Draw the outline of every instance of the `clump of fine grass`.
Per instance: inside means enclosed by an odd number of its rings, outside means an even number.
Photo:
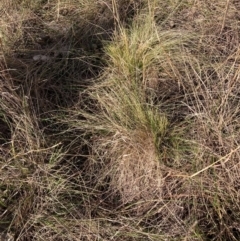
[[[149,69],[157,69],[164,58],[177,51],[177,46],[181,46],[182,43],[181,34],[176,32],[163,32],[158,34],[151,20],[144,20],[140,19],[135,22],[131,29],[120,28],[119,32],[114,39],[114,43],[105,48],[107,59],[106,61],[108,65],[98,82],[89,88],[89,97],[97,102],[100,111],[94,112],[90,114],[79,111],[79,115],[85,117],[85,121],[79,122],[79,127],[86,136],[89,131],[91,135],[97,136],[92,148],[96,154],[97,158],[101,158],[105,170],[101,170],[99,178],[109,178],[111,187],[114,192],[119,192],[122,197],[123,202],[128,202],[145,198],[150,199],[156,197],[161,198],[162,179],[162,175],[159,164],[172,160],[177,157],[174,154],[181,155],[181,145],[185,144],[180,135],[180,131],[176,131],[175,126],[170,123],[166,114],[161,109],[161,105],[154,105],[150,96],[153,85],[147,75]]]

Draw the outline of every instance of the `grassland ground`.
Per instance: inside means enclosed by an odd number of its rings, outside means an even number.
[[[0,5],[0,225],[0,240],[32,241],[50,240],[55,241],[167,241],[240,241],[240,66],[240,32],[239,5],[237,1],[171,0],[47,0],[1,0]]]

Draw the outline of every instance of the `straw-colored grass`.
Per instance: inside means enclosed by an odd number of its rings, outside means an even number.
[[[24,0],[2,0],[0,4],[0,223],[0,240],[39,240],[140,241],[144,240],[223,241],[236,241],[240,239],[239,172],[240,145],[239,104],[240,75],[238,3],[222,0],[216,1],[164,0],[107,0],[103,1],[63,0],[44,1]]]

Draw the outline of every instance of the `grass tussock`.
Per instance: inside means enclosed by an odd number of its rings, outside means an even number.
[[[165,1],[161,0],[149,1],[142,0],[96,1],[44,1],[21,0],[17,1],[1,1],[0,42],[0,240],[77,240],[136,240],[235,241],[240,240],[239,171],[240,146],[239,105],[240,72],[238,3],[228,1]]]

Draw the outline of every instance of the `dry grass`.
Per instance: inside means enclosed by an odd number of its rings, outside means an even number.
[[[0,240],[59,240],[117,240],[138,241],[142,240],[225,241],[236,241],[240,239],[239,173],[240,143],[239,107],[240,64],[238,3],[230,1],[177,0],[171,1],[156,0],[148,1],[115,0],[97,1],[67,0],[39,1],[27,0],[11,1],[3,0],[0,4],[0,124]]]

